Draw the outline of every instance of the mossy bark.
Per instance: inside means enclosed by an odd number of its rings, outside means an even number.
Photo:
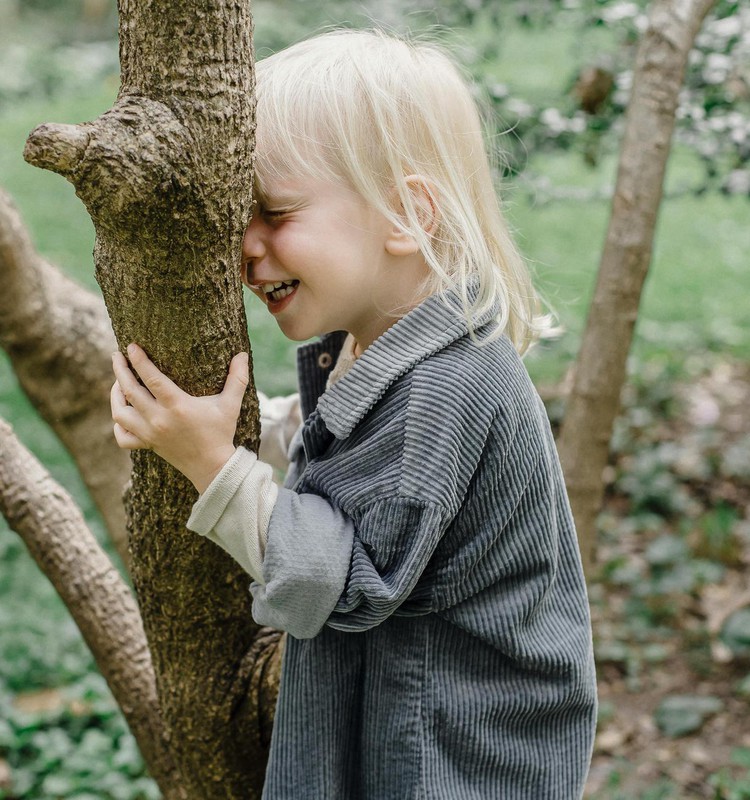
[[[135,340],[176,383],[192,394],[216,393],[222,387],[231,355],[249,349],[238,268],[242,234],[250,214],[253,134],[253,106],[251,20],[246,2],[184,0],[167,4],[120,1],[121,90],[113,108],[93,122],[76,126],[44,125],[33,131],[26,145],[27,160],[65,175],[73,184],[93,219],[96,233],[95,269],[120,349]],[[196,495],[189,482],[151,452],[135,452],[127,502],[132,574],[147,635],[165,727],[187,797],[204,800],[260,797],[274,705],[280,635],[257,627],[252,621],[247,576],[219,549],[184,528]],[[259,431],[256,396],[249,389],[237,433],[237,443],[256,448]]]

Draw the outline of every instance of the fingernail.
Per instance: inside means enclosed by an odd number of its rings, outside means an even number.
[[[127,347],[126,349],[129,354],[132,354],[135,350],[136,346],[134,343],[130,343]]]

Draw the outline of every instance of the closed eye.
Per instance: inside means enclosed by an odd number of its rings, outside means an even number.
[[[274,199],[272,198],[260,203],[260,212],[263,217],[269,221],[280,220],[288,217],[304,208],[306,204],[304,200],[300,199],[291,200],[278,198]]]
[[[290,213],[292,209],[284,206],[273,208],[271,208],[257,201],[253,201],[252,208],[251,218],[261,217],[267,221],[277,220]]]

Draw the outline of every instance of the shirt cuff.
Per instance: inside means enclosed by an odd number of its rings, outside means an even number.
[[[190,530],[205,536],[211,531],[244,478],[258,460],[255,454],[244,448],[238,447],[228,461],[201,495],[194,505],[186,526]]]
[[[258,459],[255,454],[243,448],[238,448],[196,503],[187,524],[188,529],[200,534],[217,544],[236,560],[256,581],[263,583],[262,567],[270,518],[279,492],[273,481],[273,468]]]

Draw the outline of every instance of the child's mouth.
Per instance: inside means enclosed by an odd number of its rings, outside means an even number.
[[[263,284],[260,288],[264,293],[268,303],[278,303],[286,297],[292,294],[299,284],[299,280],[288,280],[279,282]]]

